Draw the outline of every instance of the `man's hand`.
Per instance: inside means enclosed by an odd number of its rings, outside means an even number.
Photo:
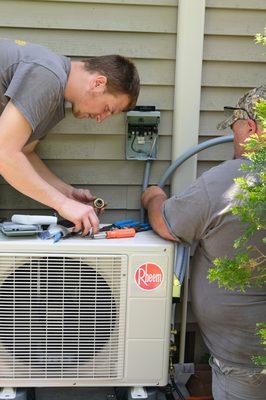
[[[93,233],[97,233],[99,229],[99,221],[92,206],[84,204],[74,200],[70,199],[66,199],[62,205],[59,209],[57,209],[58,213],[65,219],[69,220],[75,224],[75,231],[77,232],[82,231],[84,236],[88,234],[91,228],[93,229]]]
[[[165,193],[160,187],[156,186],[150,186],[142,193],[141,200],[142,204],[145,209],[148,209],[151,200],[158,196],[165,200],[167,199],[167,197]]]
[[[73,187],[72,191],[71,192],[68,197],[72,199],[80,202],[85,204],[92,203],[95,199],[96,197],[92,195],[90,191],[88,189],[76,188]]]
[[[96,198],[96,196],[93,196],[89,190],[88,189],[76,188],[72,187],[72,190],[68,196],[71,199],[76,200],[80,202],[91,206],[94,207],[93,202]],[[94,210],[97,216],[101,216],[104,212],[105,208],[106,207],[99,209],[98,208],[94,208]]]

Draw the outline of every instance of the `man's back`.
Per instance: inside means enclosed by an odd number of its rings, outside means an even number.
[[[217,283],[210,283],[207,278],[208,271],[216,257],[232,256],[236,253],[232,243],[243,233],[245,226],[229,211],[232,207],[237,189],[234,178],[243,174],[239,169],[243,159],[239,159],[226,162],[202,175],[189,189],[180,195],[166,201],[164,212],[166,221],[175,235],[185,241],[191,243],[195,240],[199,242],[192,261],[191,274],[191,290],[192,306],[207,345],[214,356],[232,365],[253,366],[250,356],[262,353],[262,347],[256,332],[256,323],[265,320],[266,293],[265,289],[249,289],[244,293],[236,291],[232,292],[218,287]],[[262,245],[262,236],[258,232],[253,239],[256,245]]]
[[[38,139],[44,136],[48,130],[64,117],[64,89],[70,68],[70,61],[65,57],[57,55],[47,48],[42,46],[33,44],[18,40],[14,41],[9,39],[0,39],[0,114],[2,113],[7,104],[10,99],[29,122],[32,128],[33,134],[30,140]]]
[[[238,218],[230,212],[237,189],[233,179],[241,174],[239,170],[240,165],[244,160],[240,159],[227,162],[203,176],[210,203],[210,212],[211,218],[210,223],[201,240],[194,256],[191,271],[191,282],[192,306],[205,340],[213,355],[229,364],[238,364],[249,367],[255,367],[251,359],[252,356],[262,354],[263,349],[256,331],[256,323],[264,321],[266,306],[266,288],[257,289],[251,288],[244,293],[239,291],[229,291],[218,287],[217,283],[210,283],[206,277],[212,260],[217,257],[234,256],[233,242],[243,233],[244,225],[240,223]],[[262,234],[257,233],[251,241],[258,246],[262,246]]]

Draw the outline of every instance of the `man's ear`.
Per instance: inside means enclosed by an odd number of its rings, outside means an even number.
[[[101,92],[105,90],[107,83],[107,77],[103,75],[96,75],[93,80],[92,84],[92,88],[94,91],[98,91]]]
[[[247,122],[249,129],[249,133],[252,134],[252,133],[256,133],[257,129],[257,125],[255,121],[251,119],[248,119]]]

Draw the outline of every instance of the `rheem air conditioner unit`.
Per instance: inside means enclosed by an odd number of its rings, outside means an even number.
[[[35,238],[8,238],[0,235],[0,387],[81,386],[146,386],[165,385],[168,379],[168,366],[174,245],[150,232],[137,233],[136,238],[102,240],[74,237],[55,243]]]

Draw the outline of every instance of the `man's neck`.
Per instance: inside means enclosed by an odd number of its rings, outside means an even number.
[[[84,84],[85,75],[84,76],[83,73],[85,74],[84,66],[84,63],[80,61],[71,61],[71,66],[70,71],[64,92],[64,97],[66,101],[73,102],[76,93],[78,88],[83,86]]]

